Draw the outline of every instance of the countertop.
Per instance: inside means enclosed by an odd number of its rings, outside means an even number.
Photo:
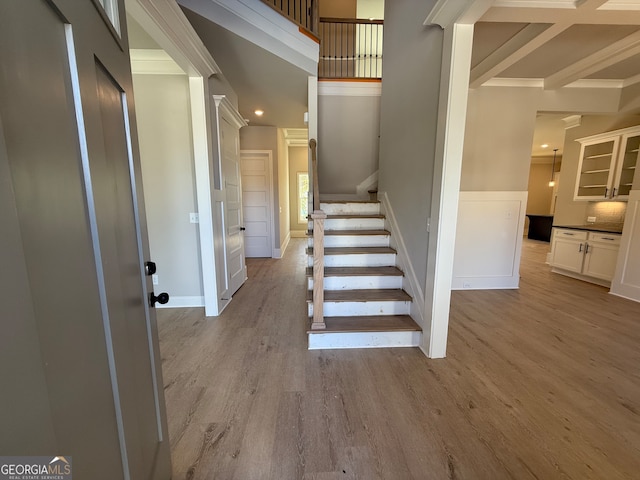
[[[554,228],[563,228],[581,230],[598,232],[619,234],[622,233],[623,224],[619,223],[591,223],[593,224],[573,225],[553,225]]]

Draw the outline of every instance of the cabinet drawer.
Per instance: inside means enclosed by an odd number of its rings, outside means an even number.
[[[564,238],[578,240],[586,240],[587,238],[588,232],[579,230],[567,229],[556,228],[554,231],[555,238]]]
[[[616,234],[612,234],[600,233],[590,232],[588,238],[590,242],[597,242],[609,244],[614,245],[620,245],[621,236]]]

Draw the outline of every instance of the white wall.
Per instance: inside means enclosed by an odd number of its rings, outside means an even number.
[[[318,111],[318,169],[319,185],[321,194],[331,194],[356,195],[358,185],[365,181],[378,170],[380,119],[380,99],[379,92],[360,96],[356,96],[345,90],[341,93],[334,88],[331,94],[323,93],[326,82],[319,82]],[[333,88],[336,82],[330,82]]]
[[[187,75],[134,75],[133,80],[143,179],[143,184],[152,260],[157,263],[159,282],[154,291],[166,291],[171,295],[170,306],[203,305],[202,275],[199,251],[198,225],[190,223],[189,212],[197,212],[192,147],[189,85]]]

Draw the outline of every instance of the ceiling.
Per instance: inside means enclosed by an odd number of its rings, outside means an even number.
[[[635,96],[640,95],[640,0],[497,0],[475,25],[470,77],[470,88],[476,88],[482,85],[538,86],[551,91],[566,87],[587,87],[617,89],[622,93],[632,91]],[[552,157],[554,148],[558,148],[558,155],[562,155],[566,127],[573,120],[570,113],[560,114],[538,114],[532,149],[532,157]]]
[[[308,73],[277,56],[188,9],[183,7],[184,13],[213,57],[238,96],[238,108],[241,115],[253,126],[304,127],[304,114],[307,110],[308,82]],[[254,112],[259,109],[265,112],[262,116],[257,116]]]
[[[497,0],[475,26],[470,86],[474,88],[496,79],[536,80],[546,89],[555,89],[570,85],[589,84],[614,88],[624,88],[640,83],[640,0]]]
[[[570,86],[590,86],[640,92],[640,0],[497,0],[475,25],[470,77],[470,88],[482,85],[536,85],[552,90]],[[303,116],[307,108],[307,73],[268,51],[183,7],[185,14],[238,95],[240,113],[252,125],[304,128]],[[561,154],[565,118],[575,111],[562,115],[540,115],[537,120],[533,156],[553,155],[539,146],[544,143],[557,146]],[[266,113],[260,118],[253,113],[258,108]]]

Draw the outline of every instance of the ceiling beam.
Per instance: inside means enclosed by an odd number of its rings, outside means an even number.
[[[576,24],[595,24],[618,25],[640,25],[640,10],[596,10],[589,8],[570,9],[562,8],[532,8],[492,7],[479,21],[488,22],[544,23],[553,23],[570,22]]]
[[[470,88],[476,88],[480,86],[488,80],[498,75],[514,64],[570,27],[570,23],[562,24],[558,23],[551,26],[538,24],[532,24],[528,25],[483,60],[471,70],[470,77]]]
[[[544,83],[544,88],[548,90],[562,87],[571,83],[577,80],[588,76],[640,53],[640,30],[584,58],[545,78]]]

